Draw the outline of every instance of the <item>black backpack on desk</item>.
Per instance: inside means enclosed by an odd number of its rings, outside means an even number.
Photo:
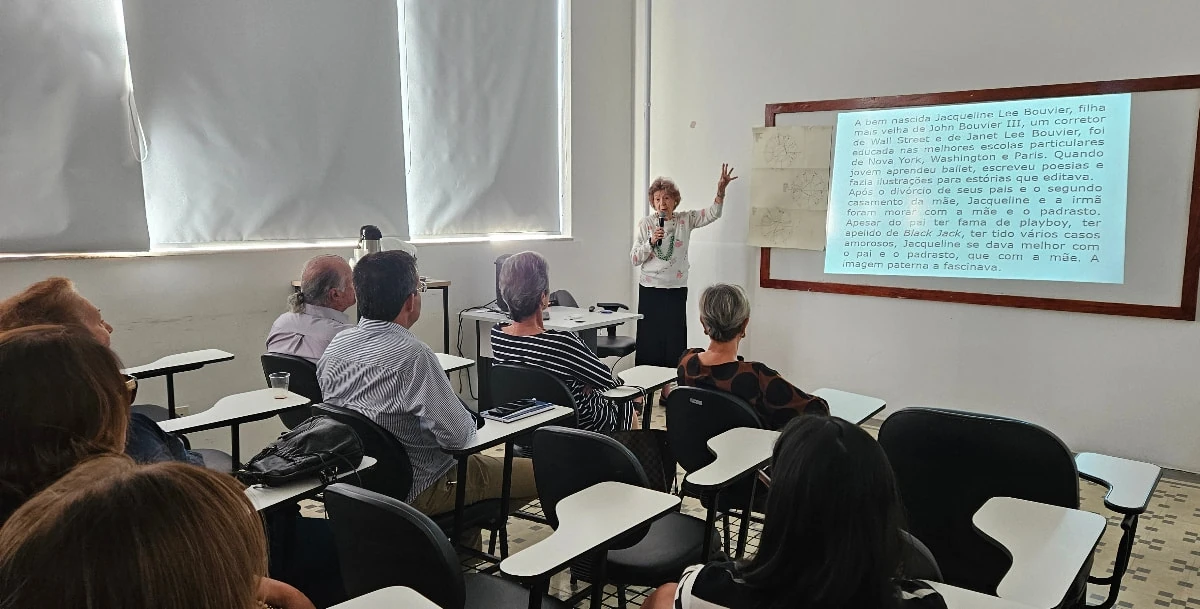
[[[286,432],[256,455],[235,474],[238,479],[248,485],[280,486],[294,481],[317,478],[325,484],[332,482],[338,475],[358,469],[364,455],[363,444],[355,431],[349,426],[322,415],[316,415]]]

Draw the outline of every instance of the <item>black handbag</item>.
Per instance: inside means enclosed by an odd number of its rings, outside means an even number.
[[[274,442],[265,448],[234,474],[243,484],[254,485],[278,486],[299,480],[319,478],[324,485],[332,482],[338,475],[355,470],[361,463],[364,453],[363,444],[354,430],[349,426],[321,414],[310,418],[282,435]]]
[[[676,485],[676,471],[677,463],[667,439],[666,429],[631,429],[605,433],[630,450],[640,463],[647,476],[652,489],[663,492],[673,493]]]

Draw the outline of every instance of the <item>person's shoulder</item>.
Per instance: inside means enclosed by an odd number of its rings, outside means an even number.
[[[942,596],[926,583],[918,580],[896,579],[897,595],[897,609],[946,609],[946,605]]]
[[[760,361],[748,361],[743,363],[749,366],[754,372],[764,377],[776,377],[780,376],[778,372]]]
[[[704,601],[714,607],[734,609],[749,606],[747,599],[751,596],[750,592],[739,576],[735,564],[731,562],[714,562],[705,565],[697,570],[687,588],[687,592],[695,599]]]

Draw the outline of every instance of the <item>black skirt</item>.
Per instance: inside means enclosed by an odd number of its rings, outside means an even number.
[[[644,316],[637,324],[635,364],[660,366],[676,368],[686,348],[687,338],[687,288],[656,288],[639,285],[639,306],[638,313]]]

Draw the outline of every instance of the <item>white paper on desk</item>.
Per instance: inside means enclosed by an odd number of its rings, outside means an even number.
[[[811,126],[785,126],[783,127],[758,127],[753,130],[754,138],[752,168],[793,169],[828,169],[831,165],[831,158],[833,127]]]
[[[819,251],[825,249],[825,236],[826,211],[819,211],[774,207],[753,207],[751,211],[748,244],[754,246],[814,250]]]

